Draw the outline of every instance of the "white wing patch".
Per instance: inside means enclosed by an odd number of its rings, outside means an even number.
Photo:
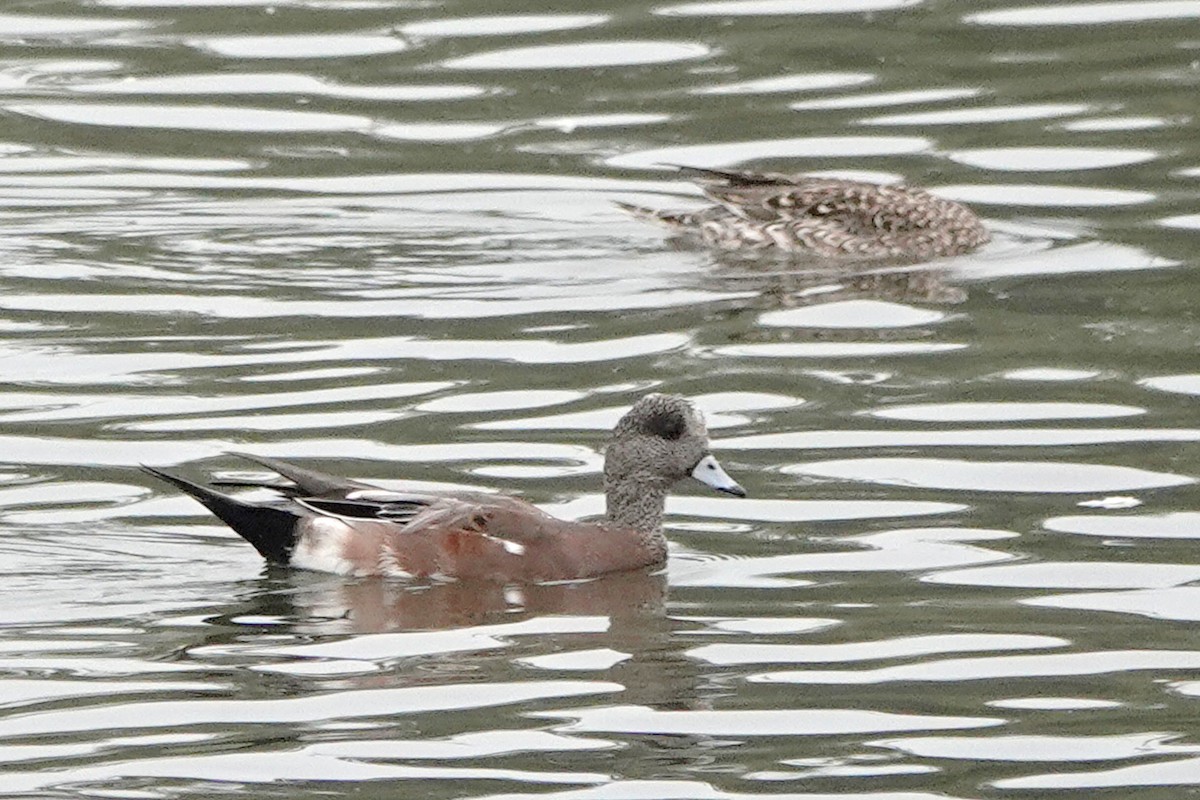
[[[386,503],[393,502],[401,502],[412,499],[412,494],[409,494],[381,489],[363,489],[350,492],[345,495],[345,499],[353,501],[356,500],[370,502]]]
[[[504,549],[508,553],[518,556],[523,556],[526,552],[525,546],[515,542],[498,537],[484,534],[485,538],[499,543]]]

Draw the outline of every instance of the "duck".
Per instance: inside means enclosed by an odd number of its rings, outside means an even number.
[[[839,260],[920,261],[968,253],[990,240],[989,232],[977,215],[966,206],[934,195],[923,189],[901,184],[880,184],[823,177],[677,166],[680,174],[693,180],[716,205],[693,211],[664,211],[618,202],[625,211],[721,250],[750,252],[769,251]]]
[[[662,526],[666,495],[676,484],[690,477],[724,494],[745,498],[747,492],[727,474],[710,450],[704,417],[689,400],[679,395],[654,393],[641,397],[618,421],[606,445],[603,472],[606,512],[598,521],[574,521],[555,518],[523,499],[477,491],[397,491],[322,473],[277,459],[242,453],[232,453],[277,473],[282,479],[216,481],[207,486],[145,464],[142,470],[193,497],[250,544],[271,565],[357,577],[373,576],[451,581],[480,580],[508,583],[533,583],[582,579],[665,564],[668,549]],[[268,488],[277,495],[265,501],[247,501],[216,488]]]

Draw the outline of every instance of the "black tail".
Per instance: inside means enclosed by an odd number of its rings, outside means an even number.
[[[155,468],[143,464],[142,469],[147,473],[173,485],[197,500],[254,547],[268,562],[285,565],[289,562],[295,543],[295,527],[301,516],[297,513],[275,506],[250,504]]]
[[[355,489],[373,488],[351,480],[303,468],[278,459],[231,451],[229,454],[248,460],[274,471],[297,485],[300,489],[300,493],[283,491],[289,494],[302,494],[315,496],[340,495]],[[269,483],[256,484],[249,481],[248,485],[260,485],[278,490],[280,488]]]

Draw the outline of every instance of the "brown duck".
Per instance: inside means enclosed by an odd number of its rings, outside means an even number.
[[[967,253],[989,240],[989,232],[969,208],[914,187],[771,173],[679,167],[680,173],[693,179],[717,205],[694,211],[660,211],[619,203],[626,210],[722,250],[743,251],[771,250],[845,260],[897,260],[916,261]]]
[[[459,580],[482,579],[507,583],[568,580],[662,564],[666,560],[667,544],[661,529],[666,494],[677,482],[690,476],[721,492],[744,497],[746,492],[726,474],[709,449],[704,417],[681,395],[650,394],[640,399],[618,422],[607,445],[604,467],[606,515],[596,523],[555,519],[522,499],[474,492],[445,493],[394,491],[313,471],[271,458],[241,456],[278,472],[287,482],[225,481],[213,485],[270,487],[281,495],[277,500],[258,503],[247,502],[152,467],[143,469],[194,497],[251,544],[272,564],[346,575]]]

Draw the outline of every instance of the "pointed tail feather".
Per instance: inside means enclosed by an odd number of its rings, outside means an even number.
[[[696,180],[701,183],[717,181],[733,186],[758,185],[775,185],[787,182],[787,177],[778,174],[736,170],[730,170],[674,164],[664,164],[678,170],[681,175]]]
[[[653,209],[619,201],[613,201],[616,206],[626,212],[636,217],[653,221],[657,221],[659,212]]]
[[[267,480],[215,479],[209,481],[209,486],[225,489],[247,489],[251,488],[268,489],[287,497],[302,497],[305,493],[302,489],[293,483],[284,479]]]
[[[297,466],[282,460],[240,452],[230,451],[230,454],[250,461],[265,467],[295,483],[303,494],[318,496],[343,493],[351,490],[365,488],[374,488],[362,483]],[[267,488],[278,488],[268,484]]]
[[[300,515],[284,508],[246,503],[202,485],[194,483],[153,467],[142,465],[141,469],[151,475],[175,486],[198,501],[253,546],[267,561],[277,564],[288,564],[295,543],[296,527]]]

